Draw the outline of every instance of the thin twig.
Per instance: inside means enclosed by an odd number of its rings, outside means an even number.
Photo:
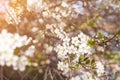
[[[9,80],[7,77],[3,76],[5,80]]]
[[[18,22],[17,24],[14,18],[13,14],[9,13],[11,12],[5,5],[5,8],[7,12],[7,13],[12,19],[15,24],[15,26],[17,33],[19,33]]]
[[[54,79],[52,74],[51,71],[52,70],[49,70],[49,74],[51,79],[52,80]]]
[[[49,67],[47,67],[46,71],[45,69],[44,80],[47,80],[48,73],[47,73],[49,69]]]
[[[60,78],[60,80],[64,80],[60,73],[55,69],[53,69],[55,73],[57,73]]]
[[[1,67],[0,70],[1,76],[0,74],[1,78],[0,79],[3,80],[4,76],[3,78],[3,67]]]
[[[113,37],[109,39],[98,44],[98,45],[105,44],[108,42],[109,42],[115,38],[118,34],[117,32]]]
[[[38,72],[33,78],[32,80],[37,80],[35,79],[39,74]]]

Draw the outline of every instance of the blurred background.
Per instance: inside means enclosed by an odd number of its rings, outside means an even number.
[[[92,80],[83,78],[80,76],[88,72],[95,76],[93,80],[120,80],[120,0],[0,0],[0,49],[0,80]],[[62,61],[59,57],[56,48],[58,45],[62,45],[65,37],[70,39],[70,46],[72,43],[72,38],[76,37],[81,31],[90,38],[86,44],[90,46],[92,50],[92,55],[88,55],[84,54],[81,59],[79,54],[79,67],[75,65],[76,66],[69,66],[70,71],[66,74],[63,74],[63,71],[60,69],[58,69],[58,61]],[[95,64],[94,60],[99,61],[104,65],[104,73],[102,76],[98,76],[94,66]],[[73,55],[68,55],[71,60],[75,59],[75,55],[73,51]],[[12,58],[9,56],[4,56],[5,52],[7,55],[12,54],[12,56],[17,58]],[[66,49],[62,48],[63,52],[64,53]],[[80,78],[73,78],[78,75]],[[69,60],[64,60],[65,62],[69,62]],[[83,47],[86,51],[87,47]],[[21,63],[25,61],[27,63]],[[81,39],[85,37],[82,36]],[[57,49],[60,51],[60,48]]]

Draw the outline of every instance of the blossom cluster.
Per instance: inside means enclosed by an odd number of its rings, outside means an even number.
[[[70,80],[104,80],[100,78],[99,78],[104,72],[104,67],[100,61],[97,61],[96,64],[96,70],[98,77],[94,75],[94,77],[90,72],[80,71],[81,73],[79,76],[77,73],[77,75],[70,78]]]
[[[43,1],[41,0],[27,0],[27,10],[30,11],[34,11],[32,10],[36,11],[39,11],[43,6]]]
[[[74,9],[77,14],[79,14],[83,15],[85,10],[84,11],[83,2],[81,1],[77,1],[73,6]]]
[[[83,2],[81,1],[72,1],[72,2],[70,5],[68,1],[58,1],[54,3],[55,2],[47,3],[46,1],[42,0],[27,0],[27,10],[30,11],[38,12],[42,14],[41,17],[42,15],[42,19],[40,16],[40,20],[42,20],[42,23],[44,19],[49,19],[47,18],[54,19],[59,22],[60,22],[65,18],[72,18],[70,17],[74,18],[78,16],[79,15],[83,15],[85,11],[83,6]],[[51,6],[55,6],[56,7],[53,7]],[[57,4],[59,6],[56,6]]]
[[[92,48],[88,45],[87,41],[89,40],[89,37],[82,32],[80,32],[77,36],[73,37],[69,38],[71,37],[65,36],[63,34],[62,41],[63,41],[62,44],[57,44],[55,48],[53,49],[57,52],[57,56],[60,61],[58,61],[58,69],[64,72],[62,73],[65,74],[68,72],[69,72],[70,68],[70,66],[74,66],[79,61],[79,57],[82,55],[86,55],[84,54],[88,55],[92,54]],[[58,33],[58,37],[61,36],[59,32]]]
[[[2,30],[2,32],[0,34],[0,46],[1,44],[0,49],[0,66],[12,66],[14,70],[17,70],[24,71],[26,66],[30,64],[29,63],[27,56],[33,56],[28,54],[33,54],[34,52],[34,47],[32,46],[28,48],[29,49],[25,51],[25,55],[15,55],[14,52],[16,48],[19,48],[23,46],[28,45],[31,40],[31,38],[27,38],[27,37],[26,35],[22,36],[21,36],[17,33],[13,34],[6,31],[8,30]],[[32,47],[32,52],[31,50]]]
[[[96,71],[98,76],[100,76],[105,72],[103,64],[99,61],[97,61],[96,64]]]
[[[89,0],[91,1],[83,0],[54,0],[50,2],[52,0],[26,0],[28,4],[25,4],[25,11],[27,12],[22,12],[22,8],[18,7],[21,4],[14,4],[18,6],[14,9],[13,7],[7,6],[6,7],[5,19],[9,25],[14,23],[19,24],[18,29],[20,29],[20,31],[23,31],[25,26],[25,29],[31,34],[27,34],[31,36],[32,36],[34,40],[29,44],[31,38],[29,38],[25,35],[26,36],[21,36],[17,33],[10,33],[5,30],[3,30],[0,34],[0,66],[4,67],[5,66],[12,66],[14,70],[18,70],[23,71],[25,70],[26,66],[32,65],[36,67],[39,63],[42,66],[44,66],[44,61],[48,64],[54,68],[53,65],[55,65],[55,70],[56,68],[56,64],[58,70],[62,71],[63,75],[69,75],[66,73],[70,73],[71,77],[75,73],[71,74],[74,67],[75,69],[77,64],[77,69],[79,68],[82,72],[82,69],[87,70],[87,71],[82,74],[79,75],[71,78],[70,80],[99,80],[98,78],[94,77],[93,77],[92,73],[89,73],[88,69],[96,70],[97,76],[101,78],[103,73],[104,75],[104,67],[102,63],[98,61],[94,63],[94,60],[96,60],[96,55],[90,56],[93,52],[94,50],[98,51],[103,52],[105,51],[104,47],[96,45],[101,41],[97,41],[97,36],[94,43],[91,42],[91,38],[82,32],[77,32],[81,30],[80,29],[84,30],[84,28],[89,30],[93,30],[94,37],[93,35],[93,39],[97,34],[94,34],[94,31],[97,32],[95,31],[104,30],[98,26],[107,25],[106,21],[102,20],[101,18],[102,16],[105,20],[104,16],[106,12],[107,13],[120,12],[120,8],[119,3],[113,3],[112,0]],[[115,21],[113,20],[117,18],[117,16],[111,15],[109,17],[108,15],[109,22],[110,20]],[[91,47],[98,47],[93,50],[90,46],[89,41],[94,45]],[[34,57],[34,51],[36,60],[32,60],[33,55]],[[57,58],[56,59],[56,55],[54,55],[54,50],[57,54]],[[91,61],[91,57],[95,57],[95,59],[92,60]],[[36,61],[36,63],[28,62],[30,61]],[[55,64],[49,64],[53,62],[52,61],[57,63]],[[44,59],[46,58],[48,59],[43,61],[40,59]],[[5,26],[10,26],[6,24]],[[53,53],[52,55],[48,53]],[[81,59],[80,61],[81,57],[82,55],[82,61]],[[88,26],[92,26],[90,27],[88,28]],[[18,9],[18,13],[17,10],[15,9]],[[47,70],[46,73],[44,74],[47,74]],[[22,2],[21,5],[23,5]],[[102,37],[102,35],[99,36]],[[95,14],[90,14],[93,13]],[[104,43],[104,38],[103,41]],[[33,44],[35,45],[30,45]],[[40,54],[43,53],[45,54]]]

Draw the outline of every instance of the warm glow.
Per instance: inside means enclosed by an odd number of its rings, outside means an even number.
[[[120,65],[120,14],[120,0],[0,0],[0,80],[120,80]]]

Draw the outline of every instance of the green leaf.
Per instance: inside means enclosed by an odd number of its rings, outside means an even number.
[[[91,64],[91,68],[94,69],[95,69],[95,64]]]
[[[90,60],[88,60],[84,63],[89,64],[90,62]]]
[[[103,37],[102,33],[99,32],[98,34],[98,38],[102,38]]]
[[[94,22],[92,20],[88,19],[87,22],[88,25],[93,27],[96,28],[97,26],[98,25]]]
[[[93,60],[92,58],[91,64],[94,64],[95,62],[94,58]]]
[[[92,59],[91,64],[91,68],[94,69],[95,69],[95,61],[96,60]]]
[[[79,59],[79,63],[78,61],[79,65],[82,61],[83,59],[83,56],[80,56]]]
[[[91,45],[89,46],[94,47],[95,41],[91,40],[88,40],[88,45]]]
[[[117,34],[120,35],[120,30],[119,31],[118,29]]]
[[[19,53],[19,49],[15,49],[14,52],[15,55],[18,55]]]
[[[80,64],[77,64],[73,66],[70,66],[71,69],[78,69],[79,65]]]

